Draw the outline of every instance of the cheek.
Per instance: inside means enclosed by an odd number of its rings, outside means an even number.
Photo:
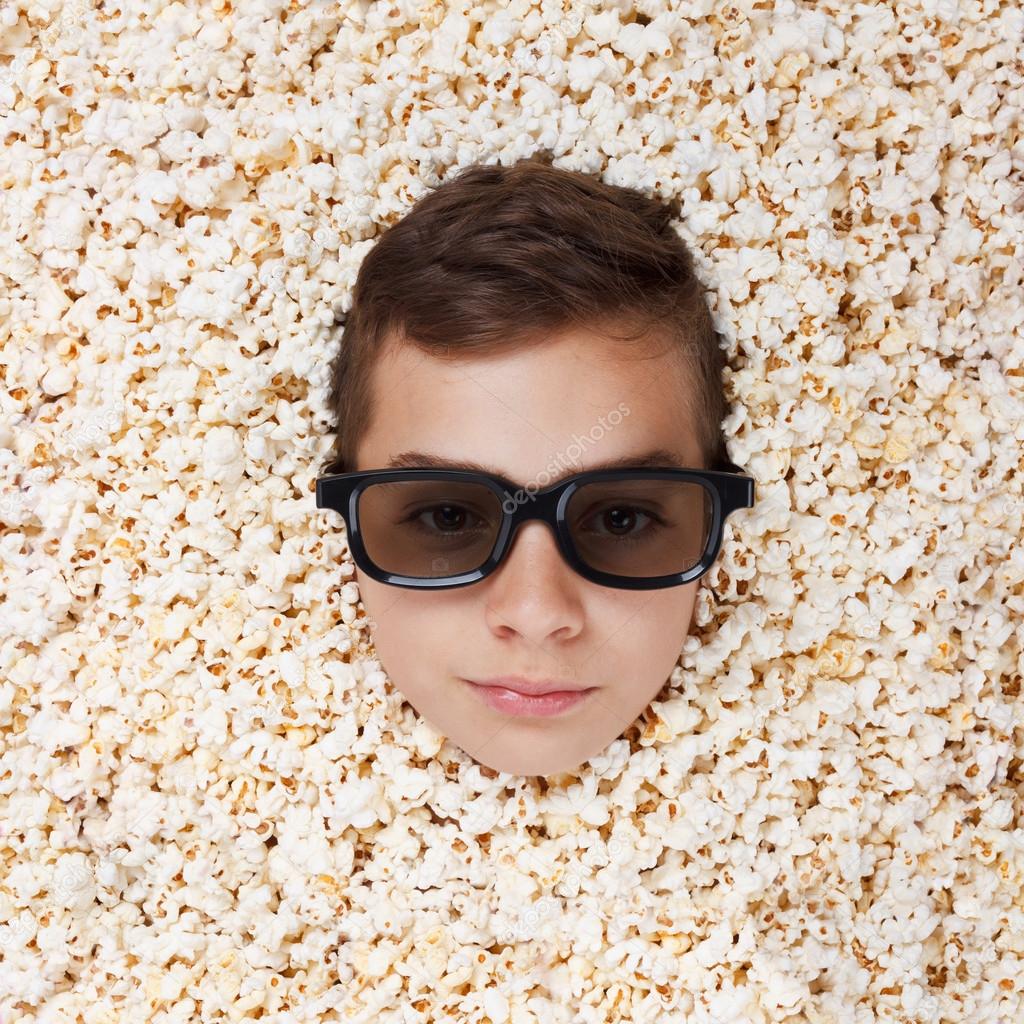
[[[694,607],[697,584],[689,584],[682,587],[666,588],[662,590],[638,591],[636,598],[627,605],[617,605],[618,609],[625,608],[628,614],[636,618],[661,624],[677,623],[687,617]],[[624,614],[620,609],[619,614]]]
[[[638,597],[609,606],[602,615],[600,632],[607,636],[618,634],[636,658],[645,659],[648,655],[655,660],[661,659],[666,651],[680,649],[691,627],[696,596],[696,584],[689,584],[683,587],[669,588],[663,591],[637,592]]]
[[[370,638],[378,648],[378,654],[383,648],[388,651],[393,661],[414,659],[426,649],[449,649],[457,638],[452,635],[452,616],[446,612],[445,598],[439,594],[419,593],[410,589],[390,586],[362,575],[357,570],[356,577]]]
[[[680,593],[675,604],[675,612],[677,619],[684,634],[688,634],[692,626],[693,616],[696,605],[696,601],[701,581],[699,580],[695,583],[679,588]]]

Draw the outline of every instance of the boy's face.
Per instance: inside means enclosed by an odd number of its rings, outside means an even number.
[[[355,570],[377,655],[386,674],[420,715],[473,758],[492,769],[520,775],[547,775],[573,770],[621,736],[668,681],[689,631],[698,582],[649,591],[608,588],[585,580],[564,562],[551,529],[537,520],[522,524],[504,561],[487,579],[450,590],[418,591],[381,583]],[[438,359],[409,345],[391,345],[373,371],[373,419],[355,455],[358,470],[386,468],[391,458],[411,450],[487,466],[533,492],[564,475],[591,469],[606,461],[663,448],[675,453],[681,467],[701,467],[701,453],[681,401],[688,387],[674,351],[623,353],[624,345],[574,327],[539,344],[498,356]],[[505,675],[556,680],[596,688],[571,708],[545,717],[512,715],[492,707],[469,681]]]

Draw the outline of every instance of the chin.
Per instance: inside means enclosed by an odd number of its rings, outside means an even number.
[[[475,760],[493,770],[519,776],[538,776],[545,777],[567,773],[573,773],[585,763],[586,759],[576,761],[572,759],[566,760],[564,757],[548,761],[540,760],[532,760],[524,761],[514,758],[504,761],[500,759],[491,760],[473,755]]]

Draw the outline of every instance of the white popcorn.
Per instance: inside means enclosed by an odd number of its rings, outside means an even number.
[[[580,92],[588,92],[594,89],[598,82],[606,80],[609,74],[608,67],[602,57],[577,54],[569,60],[567,70],[570,88]]]
[[[47,395],[56,396],[65,394],[72,389],[74,382],[74,377],[68,368],[63,366],[56,366],[49,370],[41,382],[42,389]]]
[[[235,483],[243,477],[244,465],[242,457],[242,444],[237,432],[234,428],[225,425],[211,428],[206,435],[203,451],[203,473],[206,478],[228,484]]]
[[[1022,97],[992,77],[1013,62],[1024,19],[1016,5],[964,11],[946,0],[855,19],[785,1],[769,12],[702,2],[675,16],[618,7],[557,11],[515,0],[497,9],[357,5],[340,20],[314,5],[239,10],[230,25],[215,11],[171,5],[143,27],[124,12],[4,6],[0,90],[7,132],[0,217],[6,277],[19,286],[0,300],[8,335],[0,435],[3,599],[0,634],[4,884],[0,887],[1,1015],[120,1020],[108,998],[71,983],[85,971],[136,995],[120,1008],[125,1019],[297,1018],[295,1005],[356,1020],[470,1015],[518,1024],[584,1006],[589,1020],[842,1018],[855,1002],[866,1015],[935,1020],[955,1002],[1015,1021],[1024,843],[1012,782],[1020,753],[1022,334],[1019,252],[1024,210],[1013,175]],[[399,699],[373,652],[342,537],[309,529],[311,454],[322,455],[328,327],[376,233],[440,177],[486,152],[504,163],[543,146],[563,154],[560,163],[682,199],[683,222],[729,353],[729,453],[757,481],[757,505],[730,522],[664,698],[571,778],[497,783]],[[928,894],[946,886],[950,912]],[[252,104],[235,104],[248,75]]]

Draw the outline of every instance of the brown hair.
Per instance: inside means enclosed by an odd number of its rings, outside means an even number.
[[[688,247],[672,225],[680,215],[680,201],[651,198],[635,189],[607,184],[595,176],[552,166],[548,150],[509,165],[475,163],[421,197],[404,217],[387,229],[365,257],[356,278],[350,313],[337,319],[345,333],[332,364],[329,403],[338,431],[323,473],[354,470],[356,450],[371,419],[371,368],[390,340],[410,343],[439,358],[484,354],[512,346],[534,344],[574,323],[626,343],[658,337],[677,349],[692,386],[682,397],[696,430],[706,469],[730,466],[721,429],[727,410],[722,381],[725,358]],[[608,323],[636,328],[632,333],[614,334]]]

